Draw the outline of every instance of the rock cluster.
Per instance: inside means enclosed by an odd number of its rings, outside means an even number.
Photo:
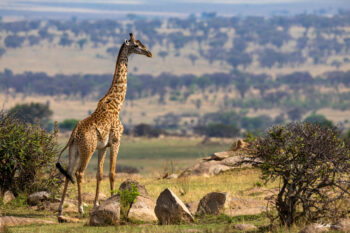
[[[155,201],[150,198],[146,189],[144,186],[133,180],[127,180],[120,185],[119,190],[131,190],[134,184],[140,194],[134,201],[131,205],[129,210],[127,214],[127,218],[132,221],[153,222],[157,220],[156,216],[154,212],[155,206]],[[119,223],[121,216],[120,211],[121,207],[120,200],[120,195],[116,194],[100,204],[101,205],[97,207],[92,211],[90,219],[90,225],[115,225]]]

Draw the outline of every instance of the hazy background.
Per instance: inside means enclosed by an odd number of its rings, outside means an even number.
[[[233,0],[211,1],[191,0],[187,1],[137,0],[126,1],[112,0],[101,0],[103,1],[91,0],[84,1],[78,0],[69,1],[63,0],[58,1],[32,0],[34,1],[3,0],[0,4],[0,14],[4,16],[13,16],[27,19],[38,18],[58,18],[63,19],[74,16],[74,17],[94,19],[103,18],[107,18],[120,19],[124,18],[129,14],[133,14],[150,17],[186,17],[191,14],[200,14],[204,12],[215,12],[221,16],[245,16],[250,15],[261,16],[290,15],[308,13],[328,15],[336,13],[340,9],[349,9],[350,6],[346,0],[252,0]]]
[[[94,110],[98,100],[105,94],[111,82],[117,53],[120,45],[131,31],[155,54],[152,59],[132,55],[129,66],[128,94],[121,117],[128,130],[144,122],[154,128],[183,135],[206,134],[215,128],[230,126],[230,135],[241,136],[249,132],[260,132],[272,124],[312,118],[331,120],[333,124],[346,128],[350,126],[348,121],[350,103],[349,74],[350,29],[349,4],[344,0],[322,0],[216,1],[148,1],[144,0],[126,1],[86,1],[2,0],[0,4],[0,100],[4,109],[10,109],[17,104],[37,102],[48,106],[53,112],[46,127],[52,127],[52,121],[81,120]]]

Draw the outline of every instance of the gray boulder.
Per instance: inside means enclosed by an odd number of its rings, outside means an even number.
[[[130,179],[128,179],[122,183],[119,188],[119,190],[124,190],[128,189],[130,192],[132,189],[132,185],[136,186],[137,189],[140,194],[140,195],[144,196],[148,196],[149,195],[144,185],[140,184],[139,183],[138,181]]]
[[[145,222],[153,222],[157,221],[157,218],[154,211],[156,204],[156,202],[149,197],[141,196],[137,196],[130,208],[128,214],[128,219],[133,220]]]
[[[49,193],[45,191],[39,191],[41,192],[36,192],[29,195],[27,200],[28,204],[34,206],[34,205],[38,205],[40,203],[48,200],[49,198]]]
[[[213,192],[206,194],[200,201],[197,210],[197,214],[200,215],[217,215],[223,213],[225,210],[230,208],[230,204],[231,198],[230,194],[225,192]]]
[[[99,225],[115,225],[119,223],[120,219],[120,199],[119,195],[114,195],[103,202],[98,206],[93,209],[90,219],[89,224],[94,226]]]
[[[184,222],[188,223],[194,221],[194,219],[192,215],[188,209],[184,204],[171,190],[167,188],[160,194],[157,200],[155,209],[155,213],[160,223],[160,224],[164,225],[171,224],[178,224]]]

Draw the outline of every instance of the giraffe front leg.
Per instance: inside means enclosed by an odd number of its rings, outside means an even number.
[[[120,138],[119,136],[118,140],[111,145],[110,152],[110,174],[109,172],[110,185],[111,195],[114,190],[115,190],[114,187],[115,175],[116,161],[119,150],[120,142]]]
[[[97,181],[96,192],[94,203],[94,207],[98,206],[99,205],[98,198],[99,200],[100,183],[103,177],[103,169],[104,161],[106,153],[106,148],[105,148],[98,150],[98,162],[96,178]]]

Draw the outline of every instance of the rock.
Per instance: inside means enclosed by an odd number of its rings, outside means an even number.
[[[119,188],[119,190],[124,190],[128,189],[130,192],[133,184],[134,185],[136,186],[138,191],[140,194],[140,195],[144,196],[148,196],[148,193],[144,185],[139,184],[138,181],[129,179],[128,179],[122,183]]]
[[[188,208],[192,215],[195,215],[198,208],[199,202],[200,201],[193,201],[195,202],[185,203],[185,204],[187,208]]]
[[[156,205],[155,201],[148,197],[141,196],[137,196],[130,208],[128,214],[128,219],[145,222],[153,222],[157,221],[157,218],[154,211]]]
[[[49,199],[49,193],[45,191],[40,191],[42,192],[36,192],[32,194],[29,195],[27,200],[28,204],[34,206],[34,205],[38,205],[40,203]]]
[[[241,231],[250,231],[257,230],[257,227],[255,225],[249,224],[236,224],[232,227],[235,229]]]
[[[218,164],[210,167],[209,166],[208,174],[211,175],[217,175],[221,173],[222,172],[227,171],[232,169],[232,168],[225,165]]]
[[[83,201],[87,203],[91,203],[90,204],[94,203],[95,199],[95,193],[91,193],[83,192],[81,196]],[[99,201],[103,201],[107,199],[108,197],[104,194],[100,192],[99,195]]]
[[[37,224],[54,224],[54,222],[46,220],[31,218],[16,217],[10,216],[2,216],[4,217],[0,217],[0,229],[5,226],[9,226],[7,227],[20,225]]]
[[[6,204],[11,201],[15,199],[15,198],[14,194],[10,191],[6,191],[3,196],[3,203]]]
[[[226,158],[230,157],[234,155],[234,152],[232,151],[225,151],[221,152],[216,152],[211,155],[212,156],[210,156],[202,159],[208,161],[213,160],[220,161]]]
[[[200,201],[196,213],[199,215],[217,215],[224,212],[224,210],[230,207],[230,194],[225,192],[211,192],[204,196]]]
[[[177,179],[178,177],[178,175],[176,174],[171,174],[167,176],[166,179]]]
[[[198,163],[197,163],[183,171],[179,176],[179,178],[183,177],[194,176],[204,176],[208,177],[214,175],[213,173],[213,169],[211,170],[210,171],[210,167],[221,164],[220,163],[220,161],[211,160],[209,161],[202,161]]]
[[[58,216],[58,222],[61,223],[79,223],[80,220],[78,218],[74,218],[65,216],[60,215],[62,216]]]
[[[241,167],[239,168],[246,167],[251,167],[251,165],[249,164],[241,163],[247,159],[244,157],[238,156],[234,156],[232,157],[227,158],[222,161],[222,164],[230,167]]]
[[[301,233],[315,233],[328,232],[330,227],[326,226],[319,224],[313,223],[308,225],[300,231],[298,232]]]
[[[331,229],[334,230],[346,232],[350,232],[350,219],[340,219],[339,221],[331,225]]]
[[[160,224],[164,225],[169,224],[178,224],[184,222],[193,222],[194,220],[193,216],[192,215],[188,209],[184,204],[171,190],[167,188],[160,194],[157,200],[155,210],[156,216],[157,216],[160,223]]]
[[[119,223],[120,219],[120,199],[119,195],[114,195],[105,201],[100,204],[100,206],[95,207],[92,212],[91,215],[89,223],[91,225],[115,225]]]
[[[247,163],[241,163],[246,160],[247,160],[251,161],[246,157],[242,156],[236,156],[226,157],[226,155],[235,153],[237,152],[217,152],[220,153],[228,153],[226,154],[221,154],[221,155],[212,157],[206,158],[200,161],[192,166],[189,167],[185,170],[179,175],[179,178],[183,177],[194,176],[204,176],[208,177],[219,174],[222,172],[235,169],[238,168],[247,167],[251,167],[251,165]],[[220,156],[220,160],[215,158],[219,158]]]

